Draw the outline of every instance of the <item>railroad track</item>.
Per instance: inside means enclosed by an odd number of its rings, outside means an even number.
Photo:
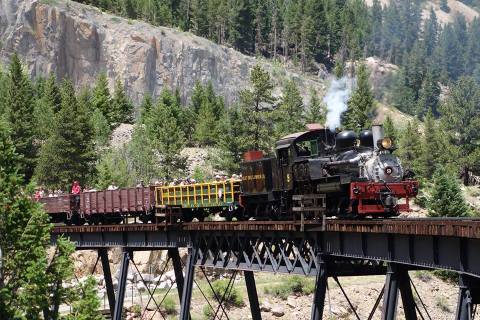
[[[466,218],[395,218],[393,219],[375,219],[355,220],[327,219],[324,226],[321,221],[307,221],[302,224],[298,221],[258,221],[226,222],[222,221],[212,222],[193,222],[170,225],[162,223],[156,224],[127,224],[111,225],[55,226],[53,230],[54,234],[71,233],[120,232],[157,232],[177,230],[182,231],[210,231],[214,232],[225,231],[262,231],[297,232],[301,231],[308,232],[349,232],[395,234],[437,236],[445,236],[480,239],[480,219]]]

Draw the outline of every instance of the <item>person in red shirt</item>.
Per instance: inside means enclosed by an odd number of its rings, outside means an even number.
[[[41,197],[42,197],[41,192],[40,190],[36,190],[34,196],[35,201],[39,201]]]
[[[80,205],[80,195],[81,189],[80,185],[78,181],[74,181],[72,185],[71,192],[74,196],[73,198],[74,200],[75,207],[78,209]]]
[[[76,195],[80,194],[81,190],[81,188],[78,181],[74,181],[72,185],[71,193]]]

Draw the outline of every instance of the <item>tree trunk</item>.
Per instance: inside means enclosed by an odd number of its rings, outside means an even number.
[[[469,184],[469,168],[466,166],[464,166],[464,171],[463,175],[464,183],[463,181],[464,185],[464,186],[468,186]]]

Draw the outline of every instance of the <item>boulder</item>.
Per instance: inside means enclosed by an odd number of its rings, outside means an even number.
[[[270,312],[271,312],[273,316],[278,317],[282,317],[285,313],[283,307],[277,304],[272,307]]]
[[[268,302],[270,301],[265,301],[261,304],[260,309],[260,310],[266,312],[270,312],[272,308],[272,305]]]
[[[291,308],[295,308],[296,306],[296,301],[294,297],[289,296],[287,299],[287,305]]]

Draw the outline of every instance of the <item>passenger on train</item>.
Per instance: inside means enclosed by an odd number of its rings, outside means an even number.
[[[107,190],[116,190],[118,189],[118,185],[117,187],[114,182],[112,184],[108,186]]]
[[[80,185],[78,181],[74,181],[72,185],[71,192],[71,193],[75,195],[79,195],[81,191],[81,189]]]
[[[73,198],[76,206],[79,206],[80,204],[80,195],[81,189],[80,185],[78,181],[74,181],[72,185],[71,192],[74,196]]]
[[[39,189],[38,188],[35,192],[34,197],[35,201],[39,201],[42,196],[41,194],[41,190]]]

